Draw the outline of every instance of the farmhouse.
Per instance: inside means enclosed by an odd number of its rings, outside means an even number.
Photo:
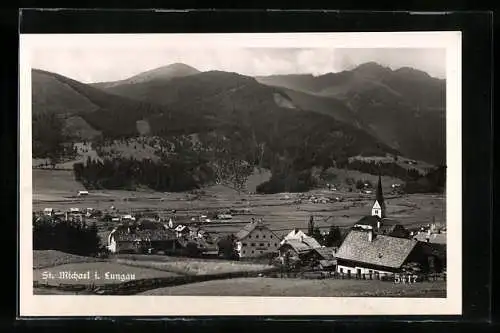
[[[175,251],[178,246],[176,235],[172,231],[167,229],[160,225],[155,229],[145,229],[135,226],[126,226],[122,225],[112,230],[108,236],[107,243],[108,250],[113,253],[140,253],[150,249],[153,249],[159,251]]]
[[[386,207],[382,189],[381,178],[379,175],[375,201],[372,207],[372,211],[370,216],[364,216],[354,224],[353,229],[358,230],[372,230],[377,233],[380,234],[403,238],[408,238],[410,234],[400,223],[394,220],[386,218]]]
[[[295,229],[285,236],[280,244],[279,251],[279,256],[283,257],[287,256],[296,261],[300,261],[303,263],[317,262],[319,260],[329,260],[334,259],[327,254],[330,250],[321,246],[314,238],[307,235],[302,231],[298,229]],[[331,249],[332,254],[333,256],[333,249]],[[327,249],[326,252],[322,249]]]
[[[410,263],[415,263],[419,264],[423,271],[429,271],[431,267],[437,260],[437,255],[432,253],[420,242],[414,240],[377,234],[372,230],[351,230],[335,255],[337,259],[337,272],[355,275],[366,274],[390,274],[400,272],[405,264]]]
[[[262,220],[253,221],[249,223],[235,235],[236,239],[236,250],[240,258],[257,257],[271,253],[275,253],[278,249],[280,241],[279,237],[275,234],[264,224]]]
[[[323,270],[335,270],[337,262],[335,257],[335,253],[334,248],[330,247],[317,247],[312,250],[303,256],[303,261],[311,264],[311,265]]]

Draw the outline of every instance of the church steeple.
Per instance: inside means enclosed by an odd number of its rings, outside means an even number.
[[[385,218],[385,213],[386,209],[384,200],[380,173],[379,172],[378,185],[377,183],[376,196],[376,200],[373,206],[372,211],[372,216],[377,216],[381,218]]]

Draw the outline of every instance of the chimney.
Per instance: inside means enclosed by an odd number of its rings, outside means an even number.
[[[373,241],[373,237],[374,235],[373,230],[370,229],[368,232],[368,241],[371,242]]]

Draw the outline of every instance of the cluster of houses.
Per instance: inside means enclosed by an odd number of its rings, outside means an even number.
[[[146,219],[142,219],[132,223],[122,223],[115,227],[107,236],[107,249],[112,253],[158,253],[184,255],[218,255],[218,250],[215,238],[204,230],[180,224],[175,226],[171,218],[168,223],[163,223],[156,220]]]
[[[390,219],[386,217],[386,207],[382,191],[380,176],[371,215],[363,217],[353,225],[338,249],[321,246],[317,241],[300,230],[294,229],[281,239],[260,220],[251,222],[236,234],[236,249],[240,258],[256,257],[275,252],[281,258],[287,258],[304,265],[313,264],[322,269],[334,270],[340,273],[353,274],[390,274],[400,272],[408,264],[418,264],[422,271],[443,272],[446,266],[446,245],[445,230],[438,229],[432,226],[428,229],[413,233],[409,231],[397,221]]]
[[[234,235],[234,247],[238,257],[243,259],[273,256],[303,266],[314,266],[320,269],[355,275],[364,274],[390,274],[402,271],[407,264],[418,264],[423,271],[442,272],[446,266],[446,228],[437,228],[434,224],[417,232],[410,232],[397,221],[386,217],[386,206],[382,191],[380,176],[375,199],[370,215],[363,217],[353,224],[338,248],[322,246],[317,240],[298,229],[292,230],[282,238],[264,223],[262,219],[253,219]],[[139,248],[147,248],[169,252],[187,248],[189,244],[200,253],[218,253],[216,240],[210,238],[203,230],[186,225],[174,225],[172,220],[165,224],[157,223],[144,229],[137,222],[133,230],[125,224],[114,229],[108,236],[108,249],[112,252],[123,252]],[[231,218],[227,215],[218,218]]]
[[[434,223],[414,232],[408,231],[400,222],[386,217],[386,205],[383,197],[381,180],[379,176],[375,199],[370,215],[364,216],[352,225],[339,247],[324,247],[314,238],[298,229],[293,229],[284,236],[279,236],[264,223],[262,219],[253,219],[233,236],[234,251],[240,259],[266,257],[278,257],[282,262],[286,261],[301,266],[313,266],[320,269],[355,275],[364,274],[388,274],[400,272],[408,264],[418,264],[423,271],[442,272],[446,266],[446,228],[439,228]],[[106,240],[106,248],[113,253],[136,252],[149,253],[162,252],[166,254],[206,254],[219,255],[218,238],[198,227],[201,223],[174,224],[173,219],[150,219],[143,217],[138,219],[130,214],[114,214],[111,221],[118,222],[109,233]],[[63,213],[47,207],[42,214],[49,216],[63,218],[67,220],[79,220],[93,216],[97,211],[91,208],[85,209],[72,208]],[[232,211],[217,213],[214,218],[220,220],[230,220]],[[191,222],[211,222],[208,213]],[[307,198],[314,200],[319,198]]]

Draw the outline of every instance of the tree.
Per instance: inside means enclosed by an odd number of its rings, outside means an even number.
[[[342,236],[340,230],[341,229],[337,226],[332,225],[326,237],[325,242],[325,246],[330,247],[339,247],[342,241]]]
[[[308,224],[308,230],[307,234],[308,236],[312,236],[314,232],[314,222],[313,217],[311,214]]]
[[[408,274],[418,274],[422,271],[421,266],[419,263],[413,262],[409,262],[404,265],[401,267],[403,273]]]
[[[312,232],[312,237],[322,245],[324,244],[324,240],[319,227],[314,227],[313,234]]]
[[[236,240],[235,236],[232,234],[228,236],[223,238],[217,243],[218,249],[218,253],[227,259],[237,259],[238,255],[236,251]]]

